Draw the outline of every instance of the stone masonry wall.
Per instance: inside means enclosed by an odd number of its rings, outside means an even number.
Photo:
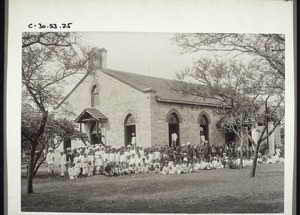
[[[97,84],[99,88],[99,105],[94,107],[102,113],[108,118],[108,122],[104,124],[105,128],[106,143],[118,147],[124,145],[125,141],[124,127],[125,119],[128,114],[132,114],[136,121],[136,140],[138,145],[147,146],[151,146],[150,105],[150,99],[148,94],[145,94],[117,80],[102,72],[98,71],[96,76],[91,75],[86,78],[70,96],[65,102],[69,104],[69,108],[77,115],[72,117],[73,121],[84,109],[91,107],[91,89],[94,84]],[[80,141],[72,141],[72,148],[81,145]],[[85,126],[82,126],[84,132]]]
[[[216,127],[216,123],[219,121],[220,117],[216,115],[210,107],[202,107],[190,105],[185,105],[166,103],[159,102],[155,100],[154,95],[152,95],[151,100],[151,105],[152,137],[151,137],[153,145],[169,145],[169,132],[168,123],[166,119],[169,111],[174,108],[179,112],[183,122],[179,126],[180,136],[180,144],[189,142],[196,145],[200,143],[200,125],[198,124],[198,120],[199,114],[203,111],[205,111],[209,117],[211,122],[209,125],[209,141],[211,144],[220,145],[225,144],[225,134]]]

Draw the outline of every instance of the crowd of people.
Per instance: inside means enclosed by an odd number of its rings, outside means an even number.
[[[239,168],[241,160],[239,159],[240,155],[244,154],[242,161],[242,166],[251,166],[253,162],[253,150],[249,149],[244,150],[239,147],[233,142],[224,146],[213,146],[206,142],[202,145],[195,146],[189,143],[178,146],[161,146],[142,148],[144,147],[133,145],[129,145],[125,147],[115,148],[109,145],[95,145],[71,149],[67,147],[66,152],[62,151],[59,156],[58,163],[61,177],[67,176],[71,179],[76,179],[80,177],[88,177],[94,175],[100,175],[113,176],[142,173],[147,172],[165,174],[179,174],[196,172],[202,170],[208,170],[224,168]],[[258,164],[268,163],[276,163],[284,161],[280,154],[280,150],[278,147],[274,156],[263,155],[259,153]],[[54,173],[54,152],[52,148],[49,148],[46,158],[46,162],[48,166],[49,179]]]

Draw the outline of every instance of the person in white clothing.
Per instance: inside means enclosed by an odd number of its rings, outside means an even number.
[[[115,148],[112,148],[111,153],[110,151],[109,159],[111,163],[115,164],[116,162],[116,155]]]
[[[136,140],[135,133],[132,133],[131,144],[135,149],[136,147]]]
[[[76,156],[74,159],[74,163],[75,167],[74,165],[75,173],[75,175],[77,178],[80,174],[81,170],[81,162],[80,155],[77,151]]]
[[[160,173],[164,175],[165,175],[169,174],[170,170],[171,170],[168,164],[168,162],[165,162],[164,166],[161,172]]]
[[[103,168],[103,160],[101,154],[100,147],[96,147],[95,156],[95,166],[96,174],[100,174],[100,170],[102,166]]]
[[[92,176],[94,171],[94,159],[95,159],[93,154],[92,151],[90,151],[87,157],[88,165],[88,176]]]
[[[117,149],[115,153],[116,153],[116,164],[120,164],[120,149]]]
[[[178,136],[175,131],[171,134],[171,137],[172,147],[176,147],[176,146],[177,142],[176,144]]]
[[[154,159],[157,160],[161,161],[161,154],[158,147],[157,147],[154,153]]]
[[[49,152],[47,153],[46,160],[47,165],[48,169],[48,172],[49,178],[50,180],[50,175],[53,175],[54,173],[54,157],[55,157],[54,155],[53,148],[50,147],[48,150]]]
[[[75,166],[72,162],[69,166],[68,170],[68,174],[70,179],[77,179],[76,171]]]
[[[60,172],[60,176],[63,177],[65,176],[66,168],[66,154],[62,151],[61,153],[60,151],[59,162]]]
[[[86,154],[84,152],[81,158],[81,164],[82,172],[82,176],[87,176],[88,174],[88,159]]]

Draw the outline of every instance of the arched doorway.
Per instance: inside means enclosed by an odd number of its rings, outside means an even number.
[[[102,135],[101,133],[101,129],[98,122],[96,121],[92,122],[92,123],[90,127],[90,143],[91,145],[98,144],[102,144],[102,140],[101,139]]]
[[[176,145],[180,145],[179,126],[179,118],[177,114],[175,113],[173,113],[169,115],[168,120],[169,136],[169,146],[173,145],[172,144],[172,140],[171,137],[172,133],[176,133],[178,137],[177,140]]]
[[[132,134],[135,133],[136,136],[136,122],[134,116],[132,114],[128,114],[126,118],[125,119],[124,129],[125,135],[125,146],[126,146],[131,143]]]
[[[204,115],[204,114],[200,116],[199,125],[200,123],[200,137],[202,137],[203,136],[207,142],[208,140],[209,142],[209,121],[206,115]]]

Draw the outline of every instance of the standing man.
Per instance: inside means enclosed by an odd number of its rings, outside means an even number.
[[[172,147],[176,147],[176,142],[178,137],[175,131],[171,134],[171,137]]]
[[[49,178],[50,180],[50,175],[53,175],[54,171],[54,155],[53,150],[51,147],[47,150],[50,152],[47,153],[46,160],[47,165],[48,169],[48,172]]]
[[[135,133],[132,133],[131,145],[135,148],[133,149],[136,149],[136,140]]]
[[[75,154],[74,155],[71,151],[71,148],[67,148],[66,151],[66,169],[67,173],[69,172],[68,169],[73,167],[73,162]]]
[[[59,160],[60,173],[60,176],[63,177],[65,176],[66,168],[66,155],[63,150],[62,152],[61,150]]]

